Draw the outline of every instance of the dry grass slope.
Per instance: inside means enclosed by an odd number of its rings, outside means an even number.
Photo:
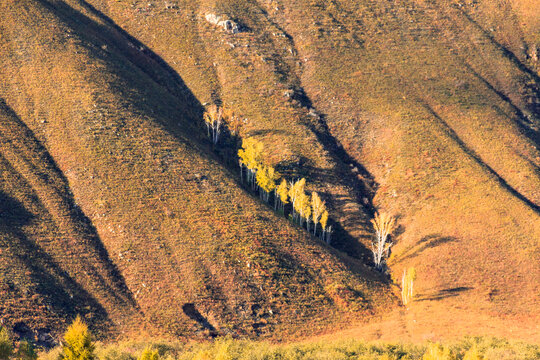
[[[73,205],[90,224],[92,239],[109,266],[122,275],[122,288],[112,293],[125,293],[129,301],[125,309],[104,295],[98,298],[100,287],[83,278],[58,285],[64,293],[80,286],[96,300],[87,312],[104,318],[94,325],[101,330],[162,333],[188,336],[220,334],[253,335],[283,335],[321,330],[354,317],[369,317],[393,301],[387,285],[367,267],[332,250],[281,218],[238,186],[235,175],[223,166],[202,139],[201,123],[202,106],[175,71],[162,60],[89,4],[82,1],[42,1],[5,2],[0,7],[4,15],[0,23],[0,80],[3,85],[0,95],[40,149],[48,155],[64,182],[64,190],[73,197]],[[53,244],[42,255],[65,257],[70,263],[70,271],[85,273],[84,261],[68,253],[72,249],[45,231],[38,240]],[[66,239],[83,244],[83,237],[68,227]],[[54,202],[55,192],[45,190],[40,193],[42,203]],[[52,309],[41,322],[65,315]],[[104,283],[116,281],[115,273],[101,274]],[[23,148],[22,154],[40,164],[39,158]],[[98,267],[98,256],[88,256],[89,266]],[[36,180],[25,190],[30,192],[43,186]],[[60,274],[51,274],[50,283],[59,282]],[[49,299],[37,293],[38,300],[47,303]],[[73,304],[69,315],[81,311]],[[12,318],[9,305],[3,317]],[[125,324],[131,317],[138,325]],[[6,122],[6,127],[14,126],[12,120]],[[5,182],[14,184],[13,175]],[[140,310],[142,321],[134,316]]]
[[[413,265],[419,270],[418,290],[425,300],[425,333],[460,335],[460,328],[451,329],[453,318],[471,311],[478,316],[478,327],[467,324],[467,332],[481,331],[491,322],[509,318],[527,329],[534,328],[538,315],[540,269],[538,259],[540,183],[538,62],[533,51],[538,47],[538,9],[526,1],[355,1],[170,1],[171,7],[163,7],[160,1],[91,1],[96,6],[159,54],[178,72],[202,102],[218,101],[238,108],[249,120],[244,133],[258,137],[274,150],[275,162],[286,159],[325,195],[342,227],[338,247],[366,260],[371,204],[400,216],[401,231],[391,264],[396,274]],[[244,31],[232,35],[204,21],[206,13],[228,17],[240,24]],[[433,324],[428,318],[442,316],[441,324]]]
[[[370,336],[436,337],[481,332],[507,336],[517,323],[520,337],[534,338],[540,300],[540,173],[539,64],[535,50],[540,46],[538,10],[531,1],[402,0],[398,1],[283,0],[144,0],[30,0],[0,4],[4,16],[0,21],[0,91],[10,119],[17,119],[54,162],[67,196],[81,208],[75,224],[90,222],[85,231],[105,250],[98,250],[112,272],[104,278],[122,288],[130,302],[117,314],[106,310],[111,322],[120,326],[124,315],[140,310],[144,318],[169,334],[229,332],[243,334],[298,332],[307,318],[322,328],[330,323],[371,314],[391,303],[388,287],[368,269],[371,228],[369,220],[375,207],[396,215],[401,226],[390,264],[395,275],[412,266],[419,270],[415,288],[419,297],[408,316],[397,308],[399,324],[381,325]],[[307,177],[310,191],[317,191],[328,204],[337,229],[333,245],[357,260],[352,260],[318,242],[280,218],[240,187],[229,148],[210,149],[201,124],[203,105],[214,102],[234,109],[247,120],[241,133],[266,143],[270,163],[289,178]],[[241,32],[234,35],[204,20],[211,13],[238,22]],[[118,308],[109,297],[93,295],[104,309]],[[40,193],[45,204],[55,201],[46,189]],[[40,182],[32,179],[26,191],[40,190]],[[81,280],[84,290],[93,288],[89,279]]]

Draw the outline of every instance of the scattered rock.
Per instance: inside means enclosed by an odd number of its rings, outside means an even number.
[[[528,56],[531,61],[534,62],[538,62],[539,58],[539,46],[534,45],[530,47]]]
[[[177,9],[178,7],[178,5],[171,2],[165,2],[164,5],[165,9]]]
[[[235,22],[234,21],[229,19],[225,19],[224,17],[209,13],[205,17],[206,20],[210,23],[217,26],[221,27],[225,30],[233,34],[237,34],[237,33],[241,32],[240,26]]]
[[[311,108],[310,107],[308,115],[314,118],[318,119],[320,118],[320,114],[318,113],[317,112],[315,109]]]
[[[292,98],[294,95],[294,90],[290,89],[288,91],[287,89],[284,93],[284,96],[288,98]]]

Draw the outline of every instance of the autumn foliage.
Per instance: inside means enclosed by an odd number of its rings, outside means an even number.
[[[92,341],[92,338],[87,326],[78,315],[75,320],[68,328],[65,334],[61,353],[58,360],[94,360],[95,358],[94,352],[95,346]]]
[[[320,238],[330,244],[331,227],[327,227],[328,217],[328,213],[325,203],[315,191],[311,196],[306,193],[306,179],[304,178],[294,181],[288,181],[282,177],[273,167],[264,163],[264,144],[253,138],[247,138],[242,140],[242,147],[238,152],[241,179],[244,181],[244,172],[247,185],[255,191],[258,191],[262,200],[269,204],[273,193],[274,208],[277,212],[278,209],[285,214],[285,205],[291,204],[291,219],[301,227],[305,226],[308,232],[311,232],[311,224],[314,224],[313,229],[313,235],[317,236],[317,230],[319,223],[321,227]]]

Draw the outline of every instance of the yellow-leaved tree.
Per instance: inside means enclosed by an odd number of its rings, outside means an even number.
[[[207,127],[208,135],[212,139],[213,144],[217,144],[219,140],[219,136],[221,132],[221,128],[223,123],[223,109],[216,105],[211,105],[203,115],[204,120]]]
[[[435,343],[429,344],[425,354],[423,355],[422,360],[454,360],[456,359],[448,347]]]
[[[0,358],[1,360],[8,359],[13,353],[13,347],[11,338],[8,330],[4,327],[0,327]]]
[[[239,163],[241,170],[241,178],[243,178],[243,168],[245,167],[247,171],[246,172],[247,183],[252,185],[252,188],[255,189],[256,183],[255,178],[257,170],[262,164],[264,145],[260,142],[253,138],[247,138],[242,140],[242,148],[238,152],[239,159]]]
[[[95,347],[92,341],[91,335],[86,324],[82,320],[78,315],[75,320],[68,328],[64,336],[64,340],[62,346],[62,351],[59,356],[59,360],[94,360],[95,358],[94,351]]]
[[[331,240],[329,235],[326,234],[331,234],[331,229],[327,229],[328,215],[329,217],[328,211],[324,210],[321,216],[320,223],[322,228],[321,239],[322,240],[324,241],[328,244],[330,244],[330,240]]]
[[[314,225],[314,233],[312,234],[316,235],[317,227],[317,226],[320,221],[322,215],[326,210],[326,206],[324,201],[322,201],[317,192],[313,192],[312,197],[312,217]]]
[[[289,192],[288,194],[292,204],[293,210],[292,216],[294,221],[298,218],[299,214],[298,209],[298,200],[301,194],[304,194],[305,190],[305,185],[306,181],[305,178],[303,178],[295,182],[290,182]]]
[[[308,234],[310,231],[310,227],[312,211],[311,202],[311,196],[307,195],[306,194],[306,198],[304,202],[303,203],[302,216],[304,219],[305,217]]]
[[[275,205],[276,211],[278,207],[278,206],[283,213],[284,211],[284,207],[288,202],[288,190],[287,181],[283,178],[280,184],[276,189],[275,192],[276,192],[275,197],[276,200]]]
[[[146,347],[141,354],[138,359],[139,360],[159,360],[160,358],[158,351],[153,349],[152,347]]]
[[[413,289],[414,282],[416,279],[417,274],[415,268],[411,267],[406,270],[404,269],[402,280],[402,301],[403,305],[407,306],[413,299],[414,294]]]
[[[273,167],[261,165],[258,170],[256,174],[256,179],[258,187],[259,185],[261,199],[268,203],[271,192],[277,187],[276,182],[280,177],[279,173],[277,173]]]

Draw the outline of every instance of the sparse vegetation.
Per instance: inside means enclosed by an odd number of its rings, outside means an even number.
[[[512,342],[489,338],[467,338],[459,342],[445,343],[403,344],[380,342],[370,343],[355,339],[337,339],[328,341],[318,341],[314,340],[299,343],[281,344],[273,344],[261,341],[235,340],[228,338],[220,338],[212,342],[197,343],[193,342],[188,344],[180,343],[163,342],[139,344],[134,342],[105,345],[98,346],[98,353],[106,356],[106,360],[125,360],[129,359],[150,360],[157,358],[176,360],[217,359],[235,359],[239,360],[266,359],[289,359],[294,360],[323,359],[380,360],[384,359],[401,360],[536,360],[540,352],[540,346],[518,342]],[[48,355],[44,353],[43,360],[53,360]],[[54,354],[54,350],[49,353]]]
[[[402,241],[392,247],[397,270],[418,264],[422,275],[415,285],[424,311],[410,336],[433,332],[435,338],[459,336],[464,329],[538,340],[537,324],[539,205],[538,98],[538,5],[533,0],[489,1],[353,1],[339,0],[257,1],[113,0],[5,1],[0,2],[0,175],[0,296],[2,319],[11,324],[22,319],[31,329],[46,328],[58,331],[65,318],[83,312],[101,334],[124,334],[133,331],[174,335],[205,336],[200,326],[240,336],[266,336],[278,338],[348,326],[398,309],[383,276],[374,275],[368,266],[372,209],[391,209],[403,225]],[[264,143],[264,166],[275,166],[285,177],[271,193],[258,188],[260,174],[240,164],[240,177],[270,205],[294,216],[294,226],[245,192],[227,168],[235,157],[238,137],[248,134]],[[242,32],[224,32],[204,20],[208,10],[241,25]],[[224,105],[219,121],[201,122],[206,104],[228,104],[250,121],[243,121]],[[288,197],[287,180],[305,178],[306,185],[296,209]],[[334,222],[326,209],[314,223],[313,192],[327,200]],[[327,248],[302,231],[303,227],[350,256]],[[181,312],[187,302],[209,319]],[[404,334],[383,324],[380,336]],[[209,153],[207,134],[218,155]],[[381,268],[390,250],[382,248]],[[332,223],[340,236],[332,240]],[[455,257],[459,251],[472,256]]]

